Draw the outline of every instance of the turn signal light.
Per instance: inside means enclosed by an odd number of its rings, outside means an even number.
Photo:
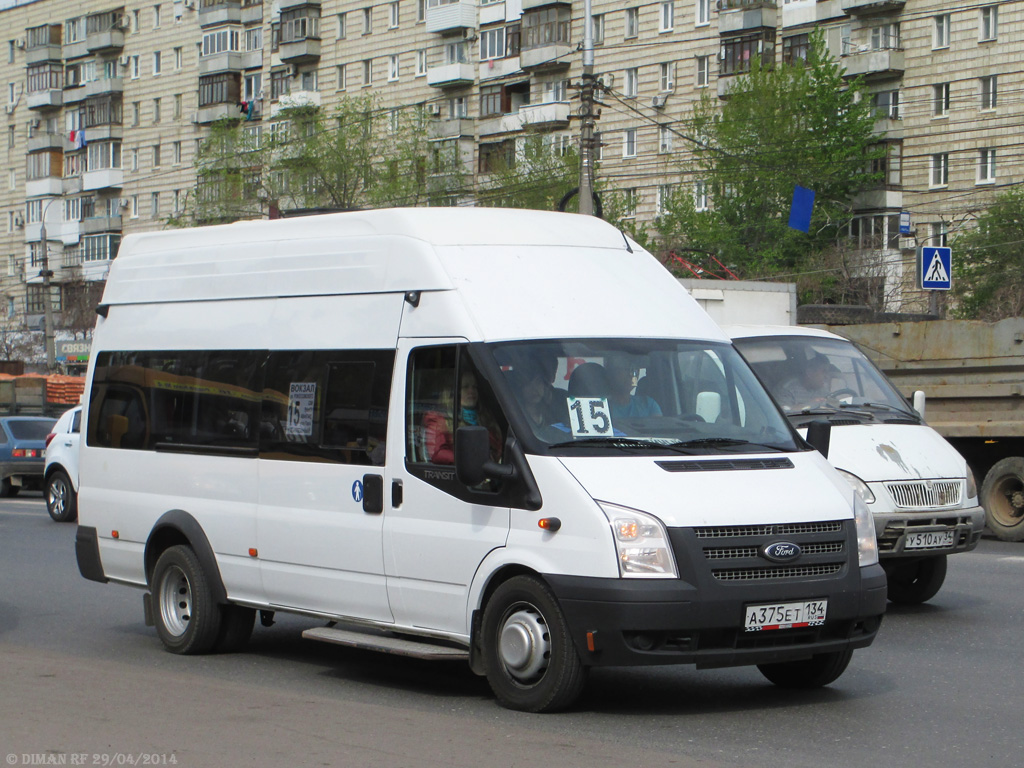
[[[248,551],[249,556],[254,558],[258,556],[258,552],[257,548],[249,548]]]
[[[561,526],[561,522],[559,518],[543,518],[538,521],[538,525],[540,528],[550,532],[555,532],[559,530]]]
[[[119,531],[115,530],[112,530],[111,535],[112,539],[119,539]]]

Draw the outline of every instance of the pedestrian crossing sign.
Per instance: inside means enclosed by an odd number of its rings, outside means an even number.
[[[951,290],[951,247],[922,247],[919,252],[918,265],[919,283],[923,290]]]

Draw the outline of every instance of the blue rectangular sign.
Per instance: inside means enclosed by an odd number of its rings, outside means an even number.
[[[921,288],[925,290],[951,290],[951,247],[930,247],[926,246],[920,249],[918,266],[920,277]]]

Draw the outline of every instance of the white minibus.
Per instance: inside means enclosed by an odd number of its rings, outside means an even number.
[[[252,633],[256,613],[290,612],[323,621],[303,634],[314,639],[424,658],[461,658],[487,679],[502,705],[531,712],[563,709],[579,697],[588,668],[603,665],[756,665],[772,683],[812,688],[833,682],[878,632],[887,597],[868,506],[843,478],[792,429],[728,339],[657,260],[611,225],[589,216],[529,211],[436,208],[368,211],[129,235],[112,265],[98,314],[86,391],[76,552],[83,577],[144,589],[145,615],[169,651],[186,654],[239,649]]]

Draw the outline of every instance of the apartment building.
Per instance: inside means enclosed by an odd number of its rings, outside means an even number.
[[[246,119],[257,131],[273,125],[287,106],[312,105],[329,111],[343,96],[373,91],[386,109],[417,107],[430,116],[430,138],[457,147],[469,161],[470,180],[485,178],[495,158],[515,159],[518,142],[531,131],[550,134],[554,148],[578,140],[583,0],[80,0],[0,0],[6,38],[0,37],[0,81],[6,84],[7,179],[0,187],[0,328],[42,327],[44,261],[52,273],[51,299],[58,328],[69,324],[69,308],[103,280],[123,234],[164,227],[195,186],[195,156],[212,123],[226,116]],[[688,164],[687,143],[674,131],[703,92],[723,96],[755,57],[786,62],[806,55],[809,32],[819,27],[849,75],[863,75],[878,115],[879,141],[886,143],[885,183],[857,200],[859,215],[849,228],[851,241],[889,286],[908,287],[917,245],[943,243],[999,190],[1024,178],[1020,132],[1024,109],[1023,2],[958,3],[936,0],[592,0],[596,71],[607,88],[599,106],[599,176],[607,186],[624,191],[639,224],[653,220],[672,185],[690,185],[700,200],[701,186]],[[910,213],[910,232],[900,233],[900,213]]]

